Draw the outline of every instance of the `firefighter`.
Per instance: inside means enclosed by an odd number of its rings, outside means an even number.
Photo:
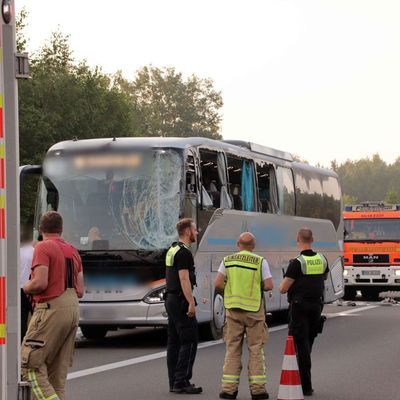
[[[311,352],[314,340],[318,333],[321,333],[324,319],[321,315],[323,307],[324,281],[327,277],[329,271],[327,259],[321,254],[317,253],[312,250],[313,234],[309,228],[301,228],[297,235],[297,244],[301,253],[297,258],[290,261],[289,265],[284,278],[280,285],[280,290],[281,294],[288,293],[288,301],[290,305],[289,314],[289,335],[293,336],[296,348],[303,393],[306,396],[311,396],[314,392],[312,387],[311,376]]]
[[[168,316],[167,362],[170,388],[170,392],[190,394],[198,394],[202,392],[202,388],[191,384],[192,372],[198,345],[198,329],[195,310],[196,302],[192,292],[196,283],[194,261],[189,246],[197,240],[197,228],[192,219],[186,218],[179,221],[176,227],[179,237],[179,241],[172,244],[166,255],[166,298],[165,305]]]
[[[271,273],[267,261],[253,252],[256,243],[254,235],[249,232],[245,232],[240,235],[237,244],[239,252],[225,257],[221,263],[215,281],[215,289],[224,291],[224,304],[226,311],[226,323],[224,329],[224,338],[226,345],[226,350],[222,380],[222,390],[218,396],[222,399],[236,399],[238,390],[240,375],[242,367],[241,363],[242,347],[245,335],[249,352],[248,373],[248,378],[252,399],[269,399],[266,387],[266,371],[264,351],[264,346],[268,337],[268,329],[265,322],[265,312],[263,296],[263,291],[273,290],[273,283]]]
[[[76,249],[60,237],[62,232],[63,222],[61,215],[56,212],[52,211],[46,213],[41,217],[39,229],[43,237],[43,241],[38,243],[34,250],[31,272],[31,279],[25,284],[23,289],[25,293],[32,296],[34,311],[22,344],[21,353],[21,362],[23,378],[31,383],[34,399],[39,400],[45,399],[58,400],[65,400],[65,386],[68,369],[72,364],[73,358],[75,337],[79,321],[79,310],[78,297],[83,297],[84,284],[81,259]]]

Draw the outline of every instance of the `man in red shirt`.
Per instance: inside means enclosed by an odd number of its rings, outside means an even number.
[[[83,297],[84,287],[82,264],[78,251],[71,245],[61,238],[63,223],[61,215],[56,212],[52,211],[46,213],[41,217],[39,229],[44,241],[38,243],[34,250],[31,273],[31,278],[25,285],[23,289],[25,293],[32,296],[34,312],[29,324],[28,330],[23,342],[21,352],[21,358],[22,372],[24,379],[31,382],[34,399],[59,400],[65,400],[65,389],[68,367],[72,366],[75,337],[79,321],[79,305],[78,298]]]

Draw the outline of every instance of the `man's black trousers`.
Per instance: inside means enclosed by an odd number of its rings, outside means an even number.
[[[311,353],[314,340],[320,329],[322,306],[321,302],[317,301],[314,302],[305,300],[293,300],[290,305],[289,320],[289,335],[293,336],[296,348],[300,374],[303,392],[308,392],[312,390],[311,371]]]
[[[167,354],[167,362],[170,388],[181,388],[187,386],[192,376],[192,370],[197,350],[198,340],[198,327],[196,317],[190,318],[186,314],[188,310],[188,304],[182,293],[181,295],[168,293],[165,305],[168,315],[168,331]]]
[[[21,288],[20,298],[21,296],[21,322],[20,320],[21,328],[21,343],[23,339],[24,338],[27,331],[28,321],[29,315],[32,311],[31,305],[27,296]]]

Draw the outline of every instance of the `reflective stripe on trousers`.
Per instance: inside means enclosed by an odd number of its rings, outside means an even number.
[[[35,371],[34,369],[30,369],[29,368],[28,373],[29,382],[31,382],[32,388],[32,389],[34,396],[37,400],[59,400],[59,398],[56,393],[47,397],[44,394],[38,382]]]
[[[242,365],[241,360],[243,343],[245,336],[249,352],[248,375],[250,390],[252,394],[266,393],[266,371],[264,351],[264,344],[266,343],[268,334],[265,322],[265,316],[264,307],[262,306],[259,312],[248,312],[241,310],[236,310],[228,309],[226,312],[226,324],[224,330],[224,337],[226,344],[226,351],[222,377],[221,381],[222,391],[229,394],[234,394],[238,389]]]

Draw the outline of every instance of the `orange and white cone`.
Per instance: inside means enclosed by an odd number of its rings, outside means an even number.
[[[297,360],[293,337],[289,335],[287,338],[283,362],[280,385],[278,395],[278,400],[304,400]]]

